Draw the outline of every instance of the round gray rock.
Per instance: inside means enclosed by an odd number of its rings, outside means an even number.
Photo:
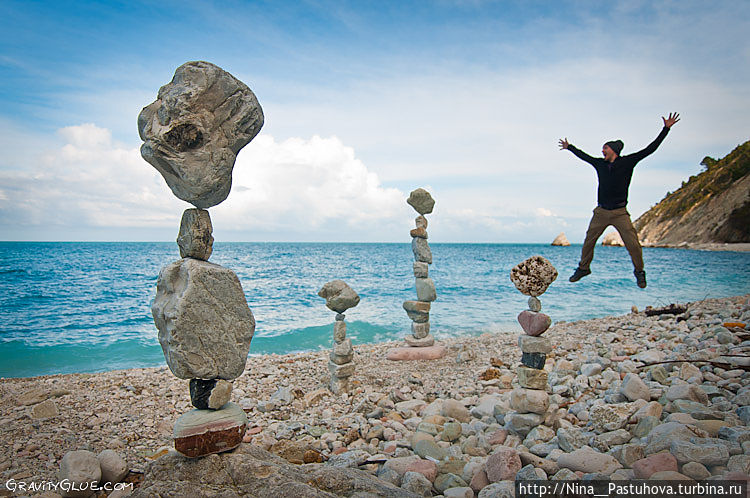
[[[419,188],[410,193],[407,203],[413,207],[420,215],[432,213],[435,202],[431,195],[426,190]]]
[[[94,453],[86,450],[79,450],[75,451],[70,451],[63,456],[59,473],[59,477],[61,481],[69,481],[79,491],[70,490],[65,493],[65,496],[72,497],[84,497],[92,495],[91,486],[100,482],[102,475],[99,461]]]
[[[159,332],[158,337],[168,365],[175,376],[184,379],[210,379],[219,378],[229,380],[239,377],[244,370],[251,340],[255,329],[255,321],[237,276],[229,269],[201,260],[186,258],[166,266],[160,273],[157,284],[157,292],[152,308],[153,317]]]
[[[98,458],[101,470],[101,478],[102,482],[120,483],[127,475],[129,471],[126,460],[116,452],[110,449],[106,449],[99,453]]]
[[[200,208],[207,208],[218,204],[228,197],[231,187],[232,173],[237,153],[258,134],[264,122],[263,112],[253,92],[243,83],[216,65],[206,62],[186,62],[177,69],[171,82],[161,87],[156,100],[142,110],[138,117],[139,136],[145,142],[141,147],[141,156],[160,172],[175,196]]]
[[[359,303],[360,299],[357,293],[342,280],[334,280],[327,283],[319,290],[318,295],[326,300],[326,306],[333,311],[339,313],[343,313],[348,309],[354,307]]]

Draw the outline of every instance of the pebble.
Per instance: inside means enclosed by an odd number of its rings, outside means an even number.
[[[433,477],[444,492],[470,487],[477,496],[493,496],[493,490],[512,489],[512,480],[525,466],[543,470],[549,479],[576,479],[605,474],[613,478],[633,478],[635,462],[657,455],[671,455],[672,443],[681,460],[675,465],[658,471],[670,476],[697,479],[709,472],[716,478],[748,470],[742,444],[750,449],[750,429],[741,424],[750,402],[750,377],[743,370],[700,367],[698,376],[693,363],[678,363],[639,368],[645,360],[716,359],[730,351],[712,338],[703,340],[705,316],[727,321],[731,313],[722,311],[727,300],[705,300],[689,308],[719,310],[703,316],[691,315],[691,327],[648,318],[640,314],[555,324],[540,337],[528,336],[526,358],[535,356],[535,365],[518,362],[517,349],[505,335],[489,334],[472,338],[446,339],[443,358],[422,362],[382,363],[392,345],[353,345],[359,362],[347,397],[332,395],[323,382],[327,375],[328,352],[253,357],[244,375],[234,380],[234,394],[253,425],[244,438],[267,448],[280,448],[279,440],[303,442],[305,462],[329,461],[335,453],[353,465],[399,485],[410,463],[425,466],[420,475]],[[131,468],[143,468],[143,454],[153,454],[169,443],[175,413],[183,413],[191,408],[183,381],[172,379],[166,369],[145,369],[87,376],[57,376],[53,379],[5,379],[0,382],[3,398],[9,392],[11,403],[0,408],[0,420],[16,434],[23,434],[33,406],[49,399],[55,389],[67,389],[69,394],[53,399],[61,415],[47,420],[42,425],[52,436],[19,440],[22,444],[11,448],[19,463],[0,462],[2,472],[35,475],[43,454],[56,463],[37,472],[54,479],[64,445],[105,450],[113,439],[122,441],[118,449]],[[546,371],[550,407],[542,414],[522,413],[512,401],[516,380],[514,370],[518,364]],[[514,475],[493,484],[482,467],[501,449],[515,451],[521,460]],[[564,468],[577,450],[596,455],[599,460],[618,463],[607,468]],[[86,411],[84,393],[108,392],[117,405],[99,404],[96,412]],[[446,456],[437,463],[414,452],[423,436]],[[647,386],[649,394],[632,401],[621,391],[637,378]],[[288,388],[275,407],[260,412],[261,403],[282,388]],[[494,386],[477,381],[491,361],[497,373]],[[38,403],[19,405],[18,396],[36,388]],[[465,349],[476,353],[458,366],[455,358]],[[692,450],[707,462],[686,461]],[[589,447],[609,448],[608,453],[598,453]],[[95,428],[87,428],[85,422],[96,419]],[[711,461],[711,451],[720,456]],[[156,428],[164,420],[162,433]]]

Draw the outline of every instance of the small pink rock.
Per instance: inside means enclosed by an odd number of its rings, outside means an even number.
[[[480,469],[472,478],[469,485],[473,491],[474,490],[477,494],[482,489],[490,484],[490,482],[484,469]]]
[[[670,452],[662,452],[654,454],[642,459],[635,461],[632,466],[634,473],[635,479],[649,479],[654,473],[664,471],[678,471],[677,459]]]
[[[551,318],[544,313],[525,310],[520,313],[517,318],[526,334],[532,336],[538,336],[544,333],[551,325]]]
[[[429,460],[421,459],[410,464],[406,469],[407,472],[411,471],[413,472],[417,472],[425,476],[429,481],[434,483],[437,476],[438,470],[436,463]]]
[[[504,429],[499,429],[490,435],[487,441],[490,445],[500,445],[504,443],[508,435],[508,431]]]
[[[514,480],[517,472],[523,467],[518,452],[512,448],[500,446],[488,457],[485,466],[486,473],[488,478],[491,482],[497,482],[505,480]]]
[[[446,353],[446,348],[441,345],[433,345],[435,346],[421,347],[403,347],[391,349],[387,352],[386,359],[395,361],[404,360],[429,360],[442,358]]]

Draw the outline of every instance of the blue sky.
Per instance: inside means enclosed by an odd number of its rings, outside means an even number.
[[[430,223],[430,240],[470,242],[548,242],[563,230],[572,242],[581,240],[595,202],[596,180],[592,169],[556,146],[562,136],[594,155],[606,140],[621,138],[627,154],[647,145],[661,129],[661,116],[677,110],[683,117],[657,152],[636,168],[628,207],[634,219],[697,171],[704,155],[723,156],[748,138],[747,117],[750,113],[750,4],[746,2],[513,2],[509,1],[363,2],[41,2],[4,1],[0,29],[0,240],[174,240],[185,203],[175,198],[156,171],[140,158],[136,116],[182,63],[192,60],[212,61],[251,86],[262,106],[267,120],[261,134],[238,155],[233,191],[225,202],[211,209],[216,240],[406,241],[415,213],[403,202],[413,188],[426,187],[438,201]]]

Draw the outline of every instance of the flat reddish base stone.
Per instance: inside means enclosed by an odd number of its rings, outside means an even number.
[[[391,349],[387,352],[386,359],[395,361],[404,360],[429,360],[442,358],[446,353],[447,351],[445,347],[441,345],[434,345],[427,347],[403,347]]]
[[[181,454],[190,458],[194,458],[207,455],[231,450],[237,447],[242,442],[246,427],[243,423],[243,425],[222,430],[210,431],[199,434],[174,439],[175,449]]]

